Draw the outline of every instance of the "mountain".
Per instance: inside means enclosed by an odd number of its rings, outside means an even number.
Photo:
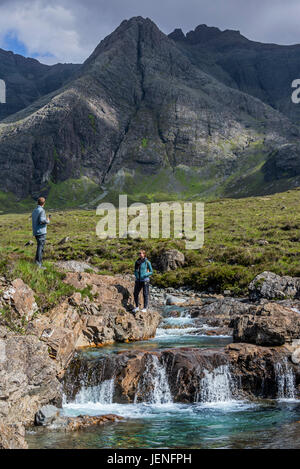
[[[17,54],[0,49],[0,78],[5,80],[7,89],[7,104],[0,104],[0,121],[6,117],[23,109],[42,96],[58,89],[75,73],[79,66],[74,64],[59,64],[51,66],[42,64],[35,59],[27,58]]]
[[[300,120],[300,106],[296,106],[291,99],[292,90],[291,85],[294,80],[300,77],[300,44],[287,46],[261,43],[249,40],[237,31],[228,30],[222,31],[220,29],[202,24],[196,27],[194,31],[189,32],[185,35],[181,29],[176,29],[169,35],[176,43],[182,52],[188,57],[191,62],[202,70],[229,86],[254,96],[280,111],[299,124]]]
[[[14,194],[19,200],[45,194],[54,206],[75,206],[87,201],[94,202],[105,196],[112,198],[122,190],[132,195],[132,199],[146,201],[175,197],[190,198],[196,196],[210,197],[218,195],[241,196],[251,194],[272,192],[299,184],[300,164],[299,128],[289,117],[250,93],[239,89],[232,83],[227,83],[197,60],[198,53],[190,52],[191,46],[178,31],[167,37],[149,18],[135,17],[125,21],[111,34],[104,39],[81,67],[75,69],[61,87],[35,101],[27,107],[0,122],[0,161],[2,201]],[[209,34],[209,41],[216,41],[220,35],[215,27]],[[229,33],[233,44],[236,36],[242,43],[248,40],[236,33]]]

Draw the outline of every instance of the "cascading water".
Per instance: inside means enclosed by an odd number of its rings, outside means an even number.
[[[101,384],[94,386],[87,387],[85,386],[82,387],[79,392],[76,396],[74,403],[77,404],[95,403],[104,404],[110,404],[113,402],[114,386],[114,378],[107,380],[103,381]]]
[[[275,367],[275,372],[277,387],[277,399],[295,399],[296,395],[295,382],[295,376],[292,367],[288,363],[287,359],[285,358],[280,362],[276,363]]]
[[[164,366],[160,362],[157,356],[148,354],[147,361],[144,372],[139,381],[136,394],[135,395],[134,403],[141,402],[146,402],[152,404],[164,404],[173,402],[172,397],[169,386],[167,374]]]
[[[233,400],[232,394],[235,387],[235,384],[230,372],[228,365],[221,365],[210,372],[206,370],[204,372],[204,377],[200,381],[199,386],[199,390],[197,400],[203,402],[227,402]]]

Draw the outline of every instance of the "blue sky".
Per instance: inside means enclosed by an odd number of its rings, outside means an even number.
[[[300,43],[299,19],[300,15],[300,0],[150,0],[61,0],[0,0],[0,47],[27,56],[34,57],[45,63],[69,62],[78,63],[83,62],[91,53],[100,41],[120,24],[122,20],[139,15],[151,18],[163,32],[168,33],[179,27],[186,33],[200,24],[218,27],[223,30],[228,29],[240,30],[242,34],[250,39],[262,42],[272,42],[280,44],[291,44]]]
[[[40,58],[40,54],[38,52],[34,52],[30,53],[27,47],[23,42],[18,39],[17,34],[16,32],[12,31],[11,31],[4,36],[2,43],[2,48],[6,50],[14,52],[15,54],[19,54],[26,57],[36,58]],[[55,60],[55,55],[54,55],[49,52],[44,52],[43,57],[51,59],[54,58]]]

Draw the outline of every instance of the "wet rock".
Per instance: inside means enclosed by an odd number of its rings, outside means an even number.
[[[269,398],[284,397],[283,391],[295,396],[299,395],[300,372],[299,367],[292,364],[290,357],[291,351],[289,347],[263,347],[250,344],[233,343],[224,348],[213,349],[181,348],[148,351],[138,350],[132,350],[113,355],[105,356],[92,360],[79,355],[72,361],[64,380],[64,390],[69,400],[73,400],[83,385],[87,389],[92,386],[97,388],[109,384],[110,390],[110,399],[119,403],[146,402],[150,403],[183,402],[188,403],[200,401],[235,399],[253,399],[258,397]],[[294,384],[289,377],[294,376]]]
[[[155,263],[157,266],[160,271],[165,272],[172,270],[176,270],[178,268],[183,267],[183,266],[185,262],[185,257],[183,253],[175,249],[169,249],[171,250],[166,250],[161,253],[156,260]]]
[[[281,379],[286,379],[283,373],[290,369],[295,377],[295,384],[300,382],[299,368],[294,366],[289,360],[290,354],[289,348],[284,346],[280,347],[272,347],[258,346],[251,344],[236,343],[228,345],[225,349],[228,359],[230,363],[231,371],[238,383],[239,387],[239,398],[253,398],[257,397],[266,398],[277,398],[279,390],[279,383]],[[296,386],[295,390],[291,390],[296,394],[300,392]],[[288,385],[291,386],[291,382],[287,381]]]
[[[196,318],[196,324],[199,325],[208,325],[206,326],[221,328],[223,334],[228,335],[232,335],[232,320],[237,316],[245,314],[252,307],[251,303],[247,303],[233,298],[225,298],[223,297],[219,299],[215,298],[202,298],[202,305],[191,307],[189,311],[192,318]]]
[[[170,295],[167,295],[166,298],[166,305],[181,305],[185,303],[186,303],[186,298],[179,297]]]
[[[35,424],[38,426],[46,426],[51,424],[58,417],[60,412],[58,408],[52,405],[48,405],[44,406],[36,413],[35,418]]]
[[[235,342],[243,342],[266,346],[281,345],[291,342],[295,339],[300,338],[300,314],[290,309],[275,303],[267,303],[251,308],[250,314],[246,314],[236,317],[233,321],[232,325],[234,329],[233,336]]]
[[[272,272],[266,271],[255,277],[253,281],[249,285],[249,298],[252,300],[258,300],[261,298],[280,300],[291,298],[300,298],[300,278],[287,276],[279,276]]]
[[[66,425],[65,430],[68,431],[77,431],[81,429],[90,427],[97,426],[109,423],[117,422],[124,419],[123,417],[112,414],[105,414],[107,415],[95,416],[80,416],[73,418],[69,418]]]

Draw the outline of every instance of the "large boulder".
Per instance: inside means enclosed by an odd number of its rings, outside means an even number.
[[[90,288],[91,292],[94,296],[92,303],[86,302],[80,309],[82,323],[82,332],[76,346],[102,345],[106,343],[140,340],[144,340],[154,336],[160,320],[159,313],[150,309],[145,314],[141,311],[133,315],[132,310],[134,305],[133,292],[134,282],[131,277],[119,276],[109,276],[86,273],[79,274],[75,273],[68,273],[65,281],[70,284],[79,289]]]
[[[33,290],[29,286],[24,283],[22,279],[16,278],[11,284],[7,283],[1,295],[0,300],[0,306],[4,307],[9,308],[13,319],[21,324],[25,321],[29,321],[37,311],[38,309],[37,303],[36,303]]]
[[[272,272],[266,271],[255,277],[248,287],[249,291],[249,298],[254,301],[263,298],[271,300],[281,300],[291,298],[300,298],[300,278],[293,277],[287,276],[280,276]]]
[[[60,404],[61,400],[60,384],[56,376],[56,366],[49,356],[47,345],[42,343],[37,337],[30,335],[26,336],[8,332],[4,327],[0,329],[0,420],[4,421],[8,424],[14,424],[17,422],[28,425],[33,423],[35,414],[41,406],[50,402]]]
[[[175,249],[170,249],[162,252],[158,257],[155,262],[155,263],[160,271],[165,272],[172,270],[176,270],[176,269],[184,266],[185,261],[185,257],[183,253]]]
[[[295,339],[300,338],[300,314],[292,309],[283,306],[276,303],[265,303],[252,308],[248,314],[241,315],[233,319],[232,325],[234,329],[233,334],[234,342],[242,342],[268,346],[278,345],[282,345],[286,343],[290,343]]]
[[[56,360],[58,376],[62,377],[73,356],[76,349],[82,347],[95,346],[127,341],[144,340],[154,336],[161,317],[158,312],[150,310],[145,312],[132,313],[133,303],[133,279],[120,276],[108,276],[86,273],[76,273],[68,272],[65,281],[80,290],[89,289],[93,297],[92,301],[89,297],[82,298],[79,292],[75,293],[70,297],[59,304],[46,314],[40,315],[30,322],[26,331],[36,335],[49,346],[50,356]]]
[[[38,426],[47,426],[54,422],[58,417],[59,417],[60,413],[59,409],[55,406],[49,404],[44,406],[36,413],[35,418],[35,424]]]
[[[226,298],[212,298],[202,299],[202,305],[191,307],[189,310],[191,317],[195,319],[194,323],[198,326],[204,325],[216,328],[214,332],[232,336],[232,322],[234,318],[247,313],[252,306],[252,304],[248,302],[244,302],[234,298]]]
[[[300,369],[290,361],[290,348],[285,346],[280,347],[276,346],[272,347],[258,346],[253,344],[239,343],[228,344],[225,350],[230,365],[231,373],[234,377],[239,388],[239,398],[253,398],[258,397],[262,398],[295,397],[299,395]]]

